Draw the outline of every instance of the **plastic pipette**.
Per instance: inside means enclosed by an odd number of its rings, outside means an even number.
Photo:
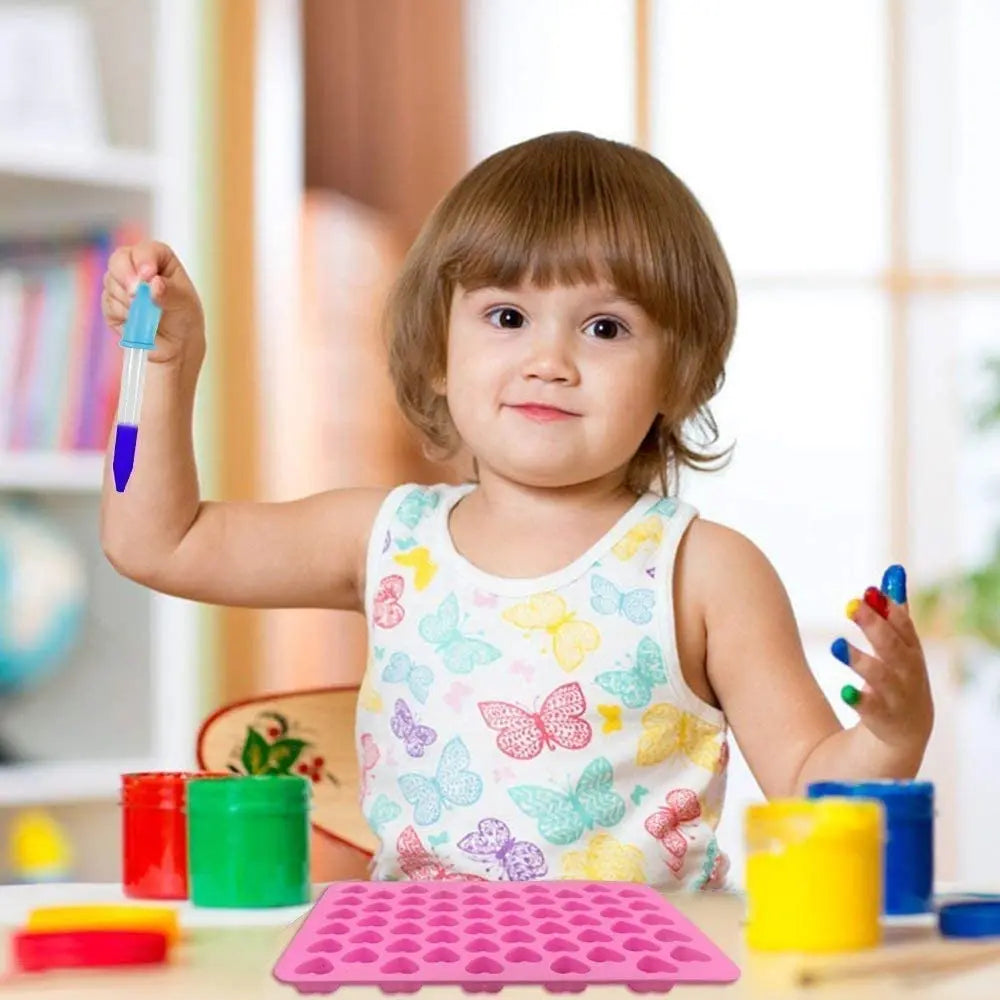
[[[124,350],[119,404],[112,465],[116,491],[120,493],[124,491],[133,468],[138,432],[138,427],[148,352],[153,348],[157,327],[163,310],[153,303],[149,284],[139,283],[126,320],[120,345]]]

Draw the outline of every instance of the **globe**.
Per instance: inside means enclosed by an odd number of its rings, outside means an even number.
[[[82,555],[60,532],[54,521],[26,505],[3,502],[0,506],[0,695],[22,690],[50,675],[64,664],[81,630],[86,594],[86,576]]]

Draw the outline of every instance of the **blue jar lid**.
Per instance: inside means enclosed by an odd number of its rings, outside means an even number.
[[[939,911],[939,929],[942,935],[952,937],[974,938],[992,936],[1000,936],[1000,901],[968,901],[943,905]]]
[[[933,817],[934,786],[932,782],[884,780],[886,781],[845,782],[826,781],[813,783],[808,786],[807,797],[814,798],[833,796],[846,796],[881,800],[884,805],[888,819],[899,818],[924,819]]]

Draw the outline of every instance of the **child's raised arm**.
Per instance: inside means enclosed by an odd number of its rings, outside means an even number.
[[[182,597],[217,604],[257,607],[319,607],[362,611],[365,556],[369,531],[385,490],[338,490],[286,503],[217,503],[201,501],[192,438],[192,418],[196,384],[205,352],[204,318],[198,295],[179,260],[168,247],[157,242],[117,249],[109,263],[101,304],[110,329],[120,334],[137,282],[148,281],[155,302],[163,309],[154,350],[150,351],[134,470],[123,493],[116,492],[108,459],[102,495],[101,540],[108,559],[120,573],[154,589]]]
[[[788,595],[770,562],[746,537],[719,525],[696,520],[692,525],[692,571],[696,574],[706,628],[706,668],[709,680],[751,770],[768,798],[804,794],[808,783],[821,780],[852,781],[913,778],[918,771],[933,725],[933,708],[924,656],[905,605],[890,603],[889,619],[883,619],[864,604],[854,618],[874,647],[870,658],[852,650],[851,664],[867,682],[858,705],[859,723],[844,730],[809,668]]]

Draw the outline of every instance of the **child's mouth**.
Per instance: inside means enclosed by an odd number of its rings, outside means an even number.
[[[528,403],[511,407],[527,418],[539,422],[549,422],[568,419],[579,416],[579,414],[548,405],[535,403]]]

